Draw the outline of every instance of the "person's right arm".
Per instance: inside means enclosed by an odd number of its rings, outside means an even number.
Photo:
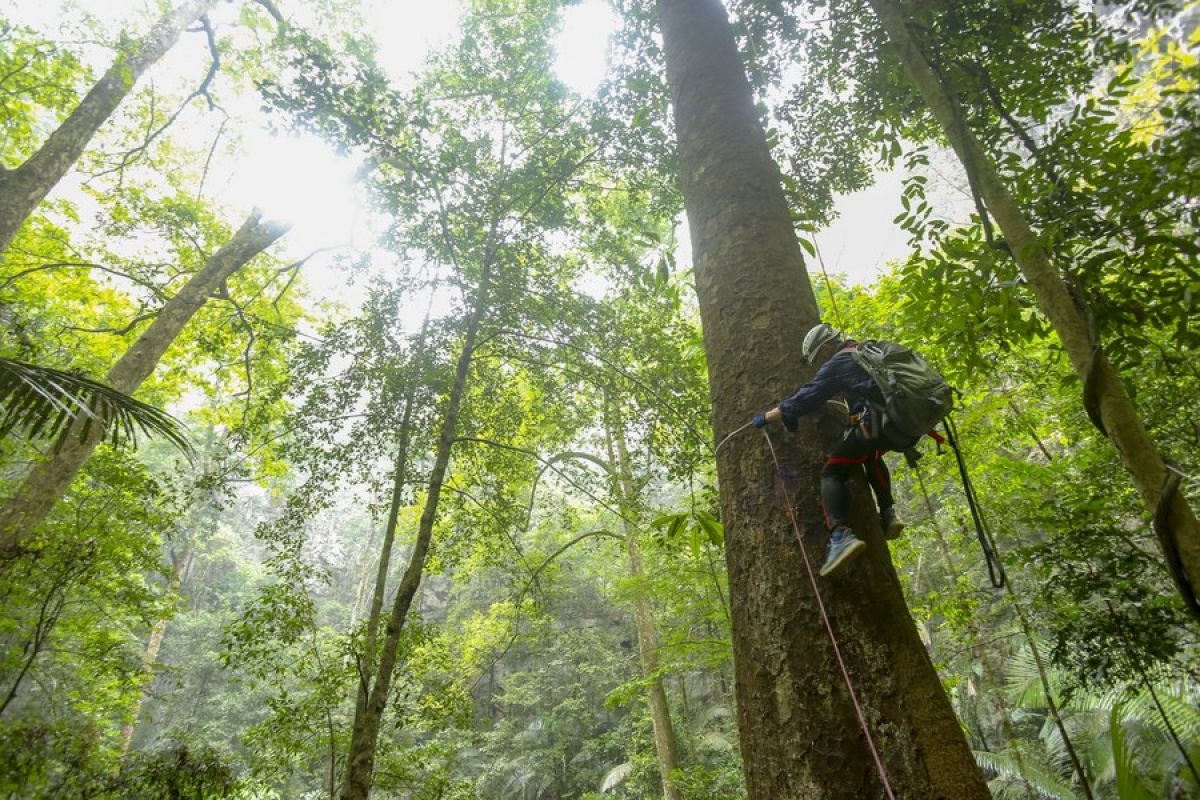
[[[803,385],[792,395],[780,403],[778,409],[784,425],[790,430],[796,430],[799,417],[809,414],[819,409],[825,401],[845,391],[848,367],[854,367],[853,357],[848,353],[843,352],[837,354],[823,365],[810,381]]]

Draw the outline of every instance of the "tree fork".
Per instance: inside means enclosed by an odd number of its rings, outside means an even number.
[[[688,212],[713,406],[713,425],[719,436],[745,423],[749,415],[792,390],[802,366],[800,346],[805,329],[818,321],[818,312],[784,196],[725,11],[718,0],[657,0],[678,142],[680,179]],[[777,473],[764,442],[753,432],[732,439],[717,460],[730,586],[739,731],[749,797],[755,800],[879,798],[883,790],[811,592],[784,502],[794,502],[811,559],[819,563],[825,538],[818,508],[818,476],[826,446],[817,421],[808,420],[799,437],[775,434],[781,470]],[[868,553],[841,579],[820,583],[848,667],[897,796],[969,800],[990,796],[908,611],[865,486],[857,480],[852,521],[868,543]],[[841,435],[841,424],[826,427],[829,436]]]
[[[907,72],[949,140],[973,185],[978,185],[984,202],[1010,245],[1011,252],[1042,310],[1056,331],[1073,368],[1085,385],[1085,405],[1097,426],[1111,440],[1150,514],[1165,521],[1160,540],[1168,568],[1188,611],[1200,622],[1200,603],[1196,602],[1200,583],[1200,523],[1183,493],[1167,491],[1170,477],[1168,467],[1144,425],[1129,394],[1098,341],[1098,335],[1076,297],[983,148],[965,123],[954,91],[941,80],[912,37],[902,8],[893,0],[868,0]]]

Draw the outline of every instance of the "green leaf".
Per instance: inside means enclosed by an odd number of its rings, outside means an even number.
[[[723,546],[724,536],[723,525],[714,517],[706,511],[700,510],[696,510],[695,516],[699,525],[707,535],[709,541],[714,545],[719,547]]]

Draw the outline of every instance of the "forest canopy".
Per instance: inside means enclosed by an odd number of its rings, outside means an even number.
[[[1184,798],[1200,795],[1200,4],[1196,0],[1083,3],[1038,0],[461,0],[431,4],[344,0],[21,0],[0,10],[0,795],[12,798],[405,798],[410,800]],[[873,340],[912,347],[953,389],[930,437],[902,442],[871,426],[898,418],[886,380],[823,393],[798,419],[787,413]],[[827,577],[846,518],[856,560]],[[856,436],[870,443],[859,459],[838,457]]]

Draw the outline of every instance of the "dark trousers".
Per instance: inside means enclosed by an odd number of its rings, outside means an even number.
[[[849,506],[849,498],[846,482],[857,471],[865,468],[867,480],[873,491],[880,511],[891,508],[894,502],[890,486],[890,472],[882,457],[885,452],[904,449],[885,437],[865,437],[861,428],[854,427],[831,453],[821,472],[821,494],[826,523],[830,529],[845,525]]]

